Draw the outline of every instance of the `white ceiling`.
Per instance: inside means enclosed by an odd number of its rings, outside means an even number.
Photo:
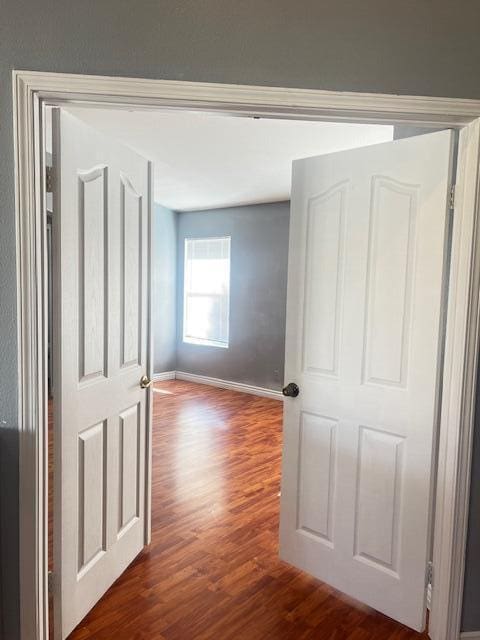
[[[341,124],[243,117],[232,117],[202,112],[88,109],[68,108],[71,112],[93,127],[131,147],[154,162],[155,190],[155,201],[176,211],[194,210],[286,200],[290,198],[291,164],[294,159],[329,153],[350,148],[388,141],[393,139],[393,126]]]

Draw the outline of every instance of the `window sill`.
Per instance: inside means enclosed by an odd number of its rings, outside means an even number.
[[[215,347],[224,349],[228,349],[230,344],[213,341],[201,339],[187,337],[183,337],[183,343],[195,345],[200,346]]]

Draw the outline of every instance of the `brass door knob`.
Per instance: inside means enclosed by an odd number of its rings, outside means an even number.
[[[149,379],[148,376],[145,375],[141,377],[140,382],[140,387],[143,389],[145,389],[151,386],[153,382],[153,380]]]

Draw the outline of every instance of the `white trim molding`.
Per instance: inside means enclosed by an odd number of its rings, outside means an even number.
[[[467,524],[478,343],[480,328],[478,291],[480,282],[479,127],[474,121],[480,117],[480,101],[461,99],[337,92],[258,86],[248,86],[21,71],[13,71],[13,113],[14,121],[18,327],[18,393],[20,444],[20,542],[21,640],[48,640],[47,539],[47,431],[46,398],[47,363],[46,318],[46,254],[44,172],[42,146],[44,107],[48,105],[108,105],[117,108],[128,108],[134,105],[143,108],[195,109],[239,116],[381,123],[407,123],[420,126],[465,128],[460,138],[458,183],[463,185],[455,207],[442,407],[438,462],[439,479],[436,506],[434,568],[434,583],[430,621],[432,640],[451,640],[459,637]]]
[[[155,382],[159,381],[174,380],[176,376],[176,372],[174,371],[167,371],[165,372],[155,373],[152,378]]]
[[[460,635],[460,640],[480,640],[480,631],[475,631],[471,632],[462,632]]]
[[[47,640],[48,636],[48,448],[47,387],[47,308],[46,257],[44,251],[46,244],[46,222],[44,225],[44,189],[38,185],[43,171],[41,112],[38,93],[30,89],[28,84],[14,80],[13,95],[15,178],[17,289],[18,379],[19,482],[20,611],[21,640]]]
[[[443,386],[438,453],[433,552],[433,587],[429,630],[432,640],[447,640],[458,637],[461,623],[466,545],[468,525],[472,444],[475,414],[480,318],[480,196],[479,187],[480,121],[478,119],[460,131],[456,194],[452,239],[443,380]]]
[[[216,378],[185,372],[177,371],[175,377],[177,379],[216,387],[240,392],[273,399],[278,400],[283,400],[284,398],[282,392],[280,391],[270,389],[242,383],[224,380]]]

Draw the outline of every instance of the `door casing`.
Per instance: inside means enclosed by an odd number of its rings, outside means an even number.
[[[47,270],[44,174],[44,107],[71,104],[95,107],[192,109],[235,116],[389,124],[402,124],[460,129],[460,134],[446,335],[444,374],[437,468],[433,559],[435,579],[430,613],[430,634],[433,640],[450,640],[459,638],[462,606],[477,368],[480,318],[480,101],[463,99],[338,92],[299,89],[21,71],[13,71],[13,88],[18,336],[18,399],[19,415],[21,640],[48,640],[47,468]],[[151,464],[146,460],[146,474],[151,475]]]

